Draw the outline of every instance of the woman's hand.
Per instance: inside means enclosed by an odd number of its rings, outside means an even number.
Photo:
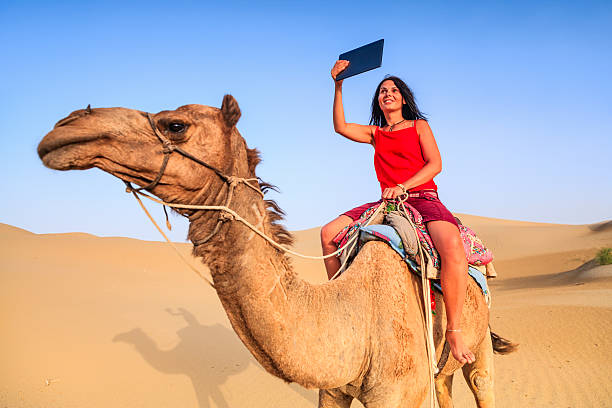
[[[338,74],[339,74],[343,71],[349,66],[350,62],[346,60],[337,60],[334,66],[331,71],[331,75],[334,80],[335,81]],[[338,81],[337,81],[340,85],[342,82],[342,80]]]
[[[401,195],[405,193],[404,192],[399,186],[395,186],[393,187],[387,188],[383,190],[382,195],[382,199],[389,200],[395,199],[396,198]]]

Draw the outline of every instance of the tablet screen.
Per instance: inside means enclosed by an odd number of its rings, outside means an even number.
[[[339,60],[346,60],[350,61],[349,66],[336,77],[337,81],[380,67],[382,63],[382,59],[384,39],[382,39],[371,43],[339,55]]]

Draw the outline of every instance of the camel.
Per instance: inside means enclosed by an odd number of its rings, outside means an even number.
[[[193,253],[208,265],[218,295],[234,330],[253,356],[270,374],[305,387],[319,389],[319,408],[347,408],[355,398],[368,408],[419,407],[429,391],[429,366],[427,357],[420,279],[411,273],[397,254],[380,241],[367,243],[348,269],[337,279],[321,284],[312,284],[301,280],[293,270],[284,252],[272,246],[242,224],[220,216],[218,211],[177,209],[190,220],[188,237],[194,244]],[[224,203],[230,187],[219,173],[247,179],[256,177],[255,169],[260,160],[259,151],[249,148],[235,126],[241,115],[239,105],[231,95],[225,95],[221,108],[192,104],[148,116],[146,112],[118,107],[77,110],[58,122],[39,144],[38,154],[46,167],[59,170],[98,168],[128,182],[139,185],[166,202],[189,204],[216,205]],[[451,355],[435,380],[437,397],[441,408],[452,408],[451,389],[453,373],[461,367],[479,408],[494,407],[492,338],[489,328],[489,312],[479,288],[470,278],[462,320],[464,339],[476,356],[476,362],[462,367]],[[292,236],[280,223],[283,213],[273,201],[267,200],[244,183],[237,183],[231,208],[266,234],[285,245],[291,244]],[[436,293],[437,313],[433,320],[437,360],[441,357],[446,322],[442,297]],[[157,133],[205,163],[208,167],[162,146]],[[510,346],[493,338],[498,351],[509,351]],[[258,186],[264,191],[271,186],[260,181]],[[216,233],[204,242],[216,228]]]

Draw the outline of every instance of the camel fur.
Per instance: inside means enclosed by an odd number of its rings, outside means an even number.
[[[194,247],[193,252],[209,266],[217,293],[237,335],[260,364],[270,373],[288,382],[295,382],[305,387],[320,389],[319,407],[348,407],[355,397],[368,408],[418,407],[425,398],[429,388],[420,282],[396,253],[381,242],[368,243],[341,278],[324,284],[310,284],[300,279],[292,269],[287,257],[240,223],[225,221],[211,241]],[[156,177],[163,159],[162,148],[144,112],[122,108],[90,108],[76,111],[58,122],[39,144],[38,153],[46,167],[61,170],[99,168],[123,180],[144,186]],[[152,115],[158,130],[185,150],[229,175],[254,179],[259,156],[257,150],[249,149],[236,127],[241,112],[235,99],[226,94],[221,109],[199,105],[187,105]],[[462,369],[474,393],[478,407],[494,407],[492,349],[488,326],[489,312],[479,288],[470,279],[462,319],[465,342],[477,355],[477,362]],[[229,186],[209,169],[177,154],[172,154],[160,183],[151,192],[167,202],[189,204],[218,205],[224,202]],[[231,208],[252,224],[281,243],[290,244],[291,236],[279,223],[283,214],[274,202],[266,200],[246,186],[238,183]],[[178,210],[190,220],[188,238],[194,243],[208,236],[217,223],[219,212],[198,210]],[[442,408],[452,407],[450,386],[453,372],[462,367],[451,356],[437,380],[437,394]],[[437,295],[438,307],[434,331],[438,359],[444,342],[445,322],[443,299]],[[262,190],[270,186],[261,183]]]

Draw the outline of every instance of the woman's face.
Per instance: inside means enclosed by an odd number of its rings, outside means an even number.
[[[385,80],[381,85],[379,92],[378,99],[380,108],[384,112],[399,110],[401,110],[404,103],[404,100],[399,90],[395,84],[392,80]]]

